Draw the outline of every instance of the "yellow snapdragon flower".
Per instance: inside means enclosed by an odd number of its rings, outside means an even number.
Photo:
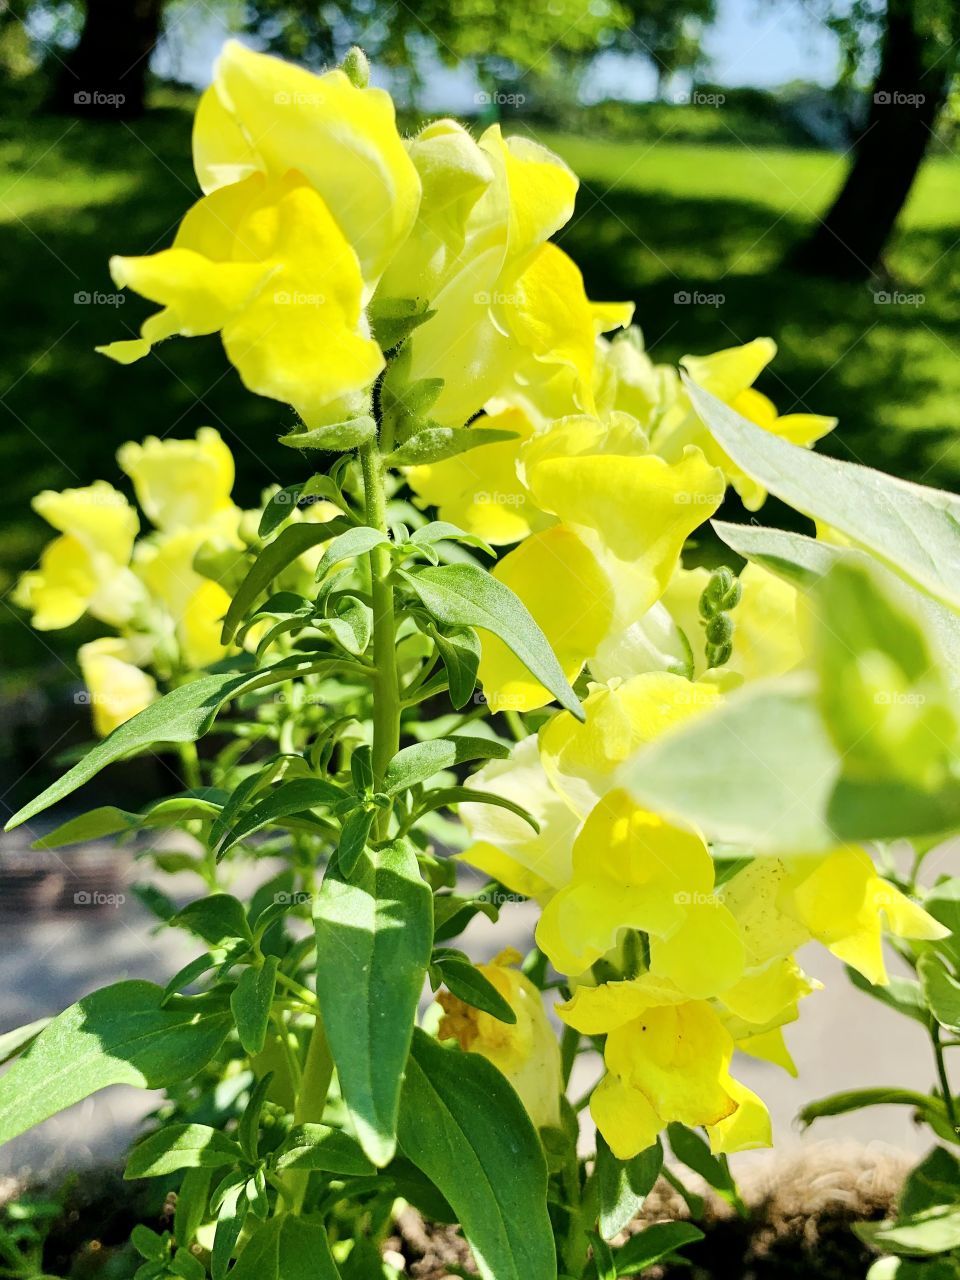
[[[142,589],[128,567],[139,523],[137,514],[121,493],[102,480],[84,488],[42,492],[33,499],[32,508],[61,534],[44,548],[38,568],[22,575],[13,594],[14,603],[32,612],[32,625],[39,630],[59,629],[74,624],[85,612],[114,627],[127,622],[141,601]]]
[[[523,512],[531,529],[530,511],[538,511],[549,526],[533,533],[498,563],[493,574],[521,597],[551,643],[568,679],[574,679],[609,637],[651,608],[669,583],[686,537],[716,510],[723,497],[721,471],[707,464],[700,450],[691,449],[674,465],[649,452],[634,420],[620,416],[608,425],[587,417],[566,418],[526,440],[517,454],[517,472],[530,499]],[[551,697],[499,640],[485,636],[479,676],[490,704],[525,711],[544,705]]]
[[[693,381],[724,402],[741,415],[766,430],[797,445],[809,447],[837,426],[837,418],[807,413],[779,415],[773,403],[751,385],[776,354],[776,345],[771,338],[759,338],[741,346],[722,350],[706,356],[684,356],[682,362]],[[654,448],[670,459],[691,443],[698,445],[711,462],[721,467],[749,511],[759,510],[766,498],[766,490],[739,468],[718,444],[700,420],[685,390],[680,388],[675,402],[662,418],[653,437]]]
[[[807,941],[816,940],[874,984],[883,985],[888,981],[882,946],[884,926],[897,937],[933,941],[947,936],[947,929],[878,873],[867,851],[857,846],[844,846],[827,854],[784,858],[760,857],[741,870],[724,887],[724,900],[741,920],[748,921],[753,963],[759,964],[789,953]]]
[[[540,991],[518,968],[521,958],[519,952],[507,948],[490,963],[476,966],[515,1012],[517,1021],[511,1025],[465,1003],[449,992],[441,992],[437,999],[444,1010],[438,1033],[441,1040],[456,1039],[463,1050],[481,1054],[495,1065],[515,1089],[535,1125],[558,1127],[560,1122],[559,1102],[562,1091],[562,1074],[559,1042],[545,1011]]]
[[[385,90],[357,86],[338,68],[319,75],[273,56],[256,52],[230,39],[215,62],[213,82],[200,99],[193,128],[193,161],[200,187],[207,195],[257,174],[279,181],[296,170],[318,194],[357,257],[365,282],[375,283],[409,234],[420,204],[420,177],[397,131],[393,101]]]
[[[119,637],[106,637],[81,645],[77,653],[80,669],[90,700],[94,730],[98,736],[104,737],[149,705],[158,697],[156,681],[133,661],[133,649],[129,642]]]
[[[228,447],[214,428],[202,427],[197,432],[194,440],[164,439],[148,436],[142,443],[128,442],[118,450],[117,459],[120,469],[131,478],[139,507],[156,528],[168,532],[180,529],[216,525],[236,528],[239,513],[231,498],[235,475],[234,459]]]
[[[759,1098],[729,1074],[735,1042],[715,1009],[705,1001],[689,999],[670,984],[646,976],[631,983],[610,983],[601,988],[579,988],[574,1000],[557,1009],[562,1019],[585,1034],[606,1035],[604,1060],[607,1072],[591,1096],[591,1115],[611,1149],[619,1159],[629,1159],[654,1143],[662,1129],[672,1122],[706,1127],[713,1151],[720,1153],[771,1145],[770,1116]]]
[[[742,977],[745,949],[735,920],[714,890],[714,864],[707,846],[698,832],[677,827],[635,805],[626,793],[616,789],[603,797],[587,818],[573,846],[571,881],[546,904],[537,929],[537,942],[559,972],[576,977],[614,947],[623,928],[635,929],[649,935],[651,977],[670,981],[689,996],[703,998],[717,994]]]
[[[383,363],[382,353],[371,337],[362,305],[364,282],[358,258],[319,193],[294,171],[271,179],[258,173],[204,197],[185,215],[171,248],[149,256],[111,258],[111,274],[118,287],[130,287],[163,307],[144,322],[139,339],[111,343],[98,350],[125,365],[146,355],[153,344],[178,333],[187,336],[220,333],[226,354],[250,391],[291,404],[310,427],[338,420],[357,410]]]
[[[509,811],[489,804],[465,802],[459,806],[459,815],[471,837],[471,844],[459,857],[503,883],[510,891],[544,901],[569,882],[572,874],[572,849],[579,821],[567,802],[548,779],[541,762],[537,735],[531,735],[515,745],[509,759],[489,761],[469,778],[466,785],[471,789],[493,793],[522,805],[536,820],[540,832],[534,832],[527,822]]]

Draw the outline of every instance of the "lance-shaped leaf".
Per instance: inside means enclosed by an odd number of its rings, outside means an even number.
[[[323,1022],[338,1073],[341,1090],[366,1155],[380,1167],[394,1155],[401,1080],[408,1055],[418,1003],[430,958],[433,926],[431,893],[420,875],[414,845],[399,839],[383,849],[364,853],[348,882],[336,865],[329,868],[315,903],[317,954],[317,993]]]
[[[454,1209],[484,1280],[556,1280],[557,1268],[553,1236],[547,1211],[547,1168],[540,1141],[521,1101],[501,1073],[482,1056],[444,1048],[418,1029],[405,1077],[400,1111],[399,1140],[402,1152],[433,1182]]]
[[[753,424],[687,378],[686,384],[698,413],[720,445],[740,467],[772,493],[801,512],[833,527],[886,562],[894,571],[906,575],[949,604],[960,608],[960,498],[948,492],[913,484],[857,464],[838,461],[794,445]]]
[[[265,797],[246,811],[234,823],[217,853],[221,858],[238,843],[273,823],[279,823],[295,814],[306,814],[318,807],[328,807],[344,798],[344,791],[334,783],[322,778],[300,778],[279,784]]]
[[[935,640],[944,658],[952,667],[960,668],[960,616],[931,595],[913,587],[884,567],[881,562],[863,551],[818,540],[796,533],[751,525],[740,525],[715,521],[711,524],[723,541],[739,554],[799,588],[811,588],[837,564],[850,563],[869,571],[890,588],[894,586],[909,594],[912,609]]]
[[[431,615],[442,627],[476,627],[496,635],[553,696],[579,719],[585,719],[578,698],[569,684],[545,636],[529,612],[514,592],[479,566],[466,564],[431,566],[397,573]]]
[[[229,644],[246,614],[269,588],[274,579],[304,552],[343,533],[352,527],[349,521],[338,517],[322,524],[303,522],[287,526],[268,544],[263,548],[238,589],[225,616],[221,639],[223,644]]]
[[[367,526],[351,528],[335,537],[325,550],[316,570],[316,580],[321,580],[335,566],[343,561],[354,558],[367,553],[376,547],[389,542],[387,535],[380,530]]]
[[[319,1123],[307,1123],[293,1128],[275,1153],[275,1166],[278,1171],[299,1169],[313,1171],[317,1170],[350,1176],[364,1176],[375,1174],[375,1166],[368,1160],[356,1139],[346,1132]]]
[[[254,1056],[263,1051],[276,985],[278,962],[276,956],[268,956],[261,968],[249,967],[243,972],[231,997],[231,1008],[234,1016],[241,1045],[249,1055]]]
[[[355,448],[373,439],[376,435],[376,424],[373,418],[368,415],[361,415],[354,418],[337,423],[294,432],[280,437],[280,442],[294,448],[319,450],[331,452],[341,452]]]
[[[69,770],[13,816],[6,824],[6,829],[13,829],[63,799],[117,760],[156,745],[196,741],[208,731],[225,702],[241,693],[295,673],[296,665],[288,662],[257,671],[212,673],[174,689],[121,725],[95,746]]]
[[[233,1022],[227,1009],[206,999],[176,997],[163,1004],[164,990],[150,982],[130,981],[113,984],[86,997],[55,1018],[0,1079],[0,1145],[110,1084],[128,1084],[143,1088],[161,1088],[195,1075],[217,1052]]]
[[[606,1240],[612,1240],[637,1216],[647,1196],[657,1182],[663,1165],[663,1149],[660,1140],[628,1161],[617,1160],[602,1136],[598,1132],[595,1171],[599,1209],[598,1215],[601,1235]]]
[[[413,744],[400,750],[389,763],[384,776],[383,789],[389,794],[393,794],[429,780],[438,772],[452,768],[459,764],[482,759],[504,759],[510,756],[510,746],[500,739],[456,736],[446,739],[433,739]]]
[[[426,427],[410,436],[388,456],[387,461],[391,466],[411,466],[431,464],[457,455],[483,445],[517,438],[517,433],[496,428],[490,428],[478,431],[470,428],[458,428],[436,425]]]
[[[164,1176],[182,1169],[216,1168],[237,1163],[243,1155],[239,1144],[219,1130],[203,1124],[179,1124],[167,1126],[141,1140],[133,1148],[127,1160],[124,1177],[130,1179]]]

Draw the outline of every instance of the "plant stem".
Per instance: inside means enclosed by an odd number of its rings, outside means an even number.
[[[195,742],[184,742],[179,744],[178,750],[183,778],[188,790],[199,790],[202,786],[202,777],[197,748]]]
[[[322,1121],[334,1066],[322,1021],[318,1013],[310,1038],[300,1080],[294,1112],[294,1124],[317,1123]],[[291,1194],[290,1209],[293,1213],[301,1213],[309,1181],[309,1171],[295,1170],[285,1178]]]
[[[388,546],[378,546],[369,553],[373,615],[373,733],[372,758],[375,786],[380,787],[388,764],[399,748],[401,702],[396,655],[396,624],[393,587],[389,580],[392,560]],[[360,450],[367,524],[383,532],[388,532],[382,455],[376,442],[369,442]],[[377,836],[385,840],[389,833],[390,812],[383,809],[377,820]]]
[[[931,1037],[939,1080],[948,1122],[954,1134],[955,1140],[960,1140],[960,1127],[944,1058],[939,1024],[935,1024],[931,1029]]]

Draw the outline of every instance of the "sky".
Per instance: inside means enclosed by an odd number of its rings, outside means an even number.
[[[834,83],[839,66],[836,39],[809,16],[801,0],[718,0],[718,20],[706,34],[705,47],[710,63],[702,78],[730,86],[775,87],[800,78],[826,85]],[[227,30],[212,18],[197,19],[188,15],[178,21],[170,39],[170,49],[158,51],[157,70],[203,87],[209,80],[212,62]],[[655,85],[654,71],[644,62],[612,56],[599,58],[583,89],[588,100],[609,97],[643,99],[653,96]],[[429,87],[422,104],[426,110],[466,110],[473,104],[476,86],[467,72],[438,68],[427,77]],[[194,12],[210,14],[203,5]],[[683,89],[689,86],[680,82],[675,88]]]

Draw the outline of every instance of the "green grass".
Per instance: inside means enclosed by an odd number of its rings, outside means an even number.
[[[960,235],[960,163],[939,156],[925,168],[888,259],[897,290],[926,298],[920,307],[876,305],[868,289],[801,279],[778,269],[780,258],[825,206],[842,177],[844,162],[829,153],[671,143],[594,142],[575,136],[546,137],[584,178],[576,216],[561,238],[582,265],[593,297],[635,299],[638,319],[657,357],[668,361],[771,333],[781,345],[778,360],[760,384],[785,412],[800,407],[837,414],[842,423],[829,449],[918,480],[956,487],[960,471],[960,295],[956,243]],[[122,441],[149,433],[187,435],[206,422],[220,427],[238,458],[240,500],[251,503],[264,483],[295,478],[297,458],[275,442],[290,416],[281,406],[245,394],[214,338],[166,343],[153,358],[125,370],[92,353],[94,344],[127,335],[151,308],[133,297],[120,307],[75,303],[76,293],[113,293],[106,265],[110,252],[144,253],[169,243],[178,218],[196,195],[189,159],[190,115],[185,107],[167,105],[137,124],[80,124],[48,117],[0,121],[0,252],[4,266],[0,339],[0,468],[5,482],[0,514],[0,598],[19,570],[32,563],[48,533],[28,509],[31,496],[41,488],[87,483],[98,476],[117,479],[111,455]],[[57,669],[56,654],[72,655],[76,637],[48,636],[45,650],[4,601],[0,606],[0,654],[5,672],[33,677],[39,661]],[[676,305],[673,296],[681,290],[723,294],[719,307]]]

